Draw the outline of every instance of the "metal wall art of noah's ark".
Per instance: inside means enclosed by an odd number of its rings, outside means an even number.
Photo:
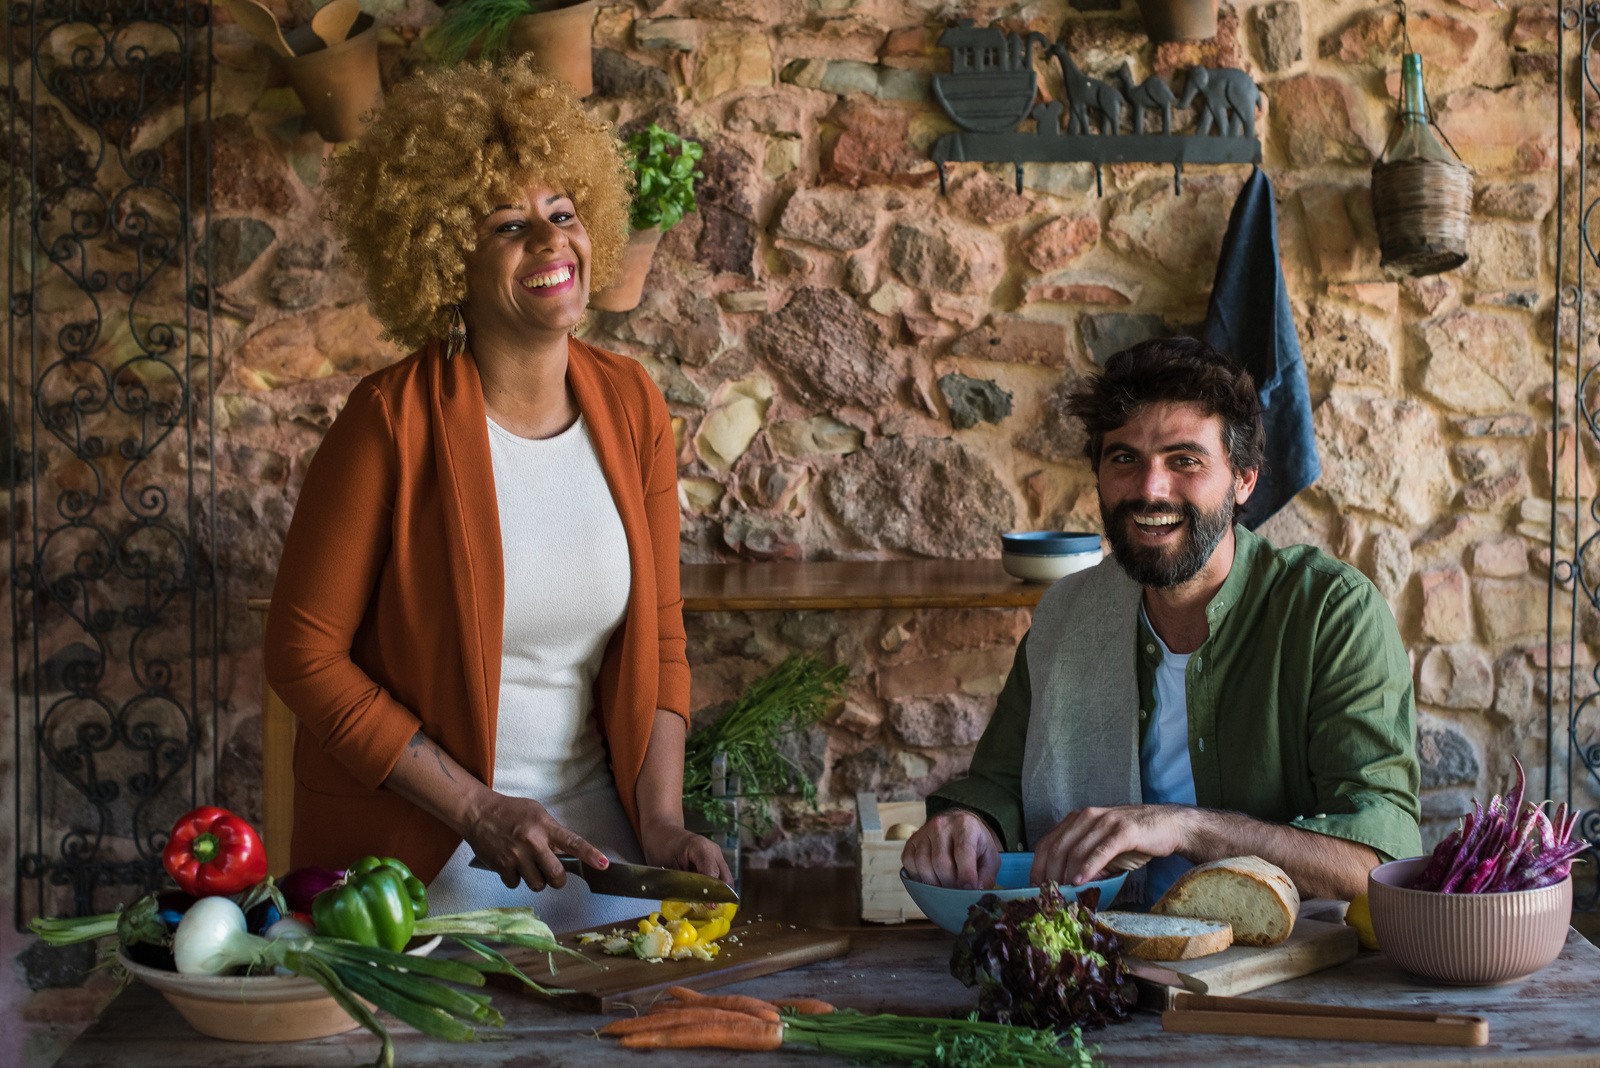
[[[948,162],[1012,162],[1019,194],[1023,188],[1023,163],[1092,162],[1099,186],[1103,165],[1116,162],[1171,163],[1177,189],[1184,164],[1261,163],[1261,143],[1254,130],[1261,92],[1241,69],[1190,67],[1181,97],[1158,75],[1137,84],[1126,61],[1113,76],[1120,85],[1084,74],[1063,47],[1039,33],[1013,34],[994,26],[977,28],[973,19],[961,19],[941,35],[938,44],[951,50],[951,71],[932,76],[932,94],[960,131],[941,136],[931,152],[944,190]],[[1035,48],[1057,61],[1062,72],[1065,101],[1039,102]],[[1172,133],[1173,108],[1198,107],[1194,133]],[[1036,122],[1036,132],[1019,132],[1016,127],[1030,118]],[[1159,119],[1160,133],[1146,130]]]

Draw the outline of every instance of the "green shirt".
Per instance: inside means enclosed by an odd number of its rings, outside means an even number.
[[[1185,675],[1190,759],[1198,804],[1366,844],[1384,860],[1420,855],[1419,767],[1415,750],[1415,709],[1409,661],[1390,609],[1372,584],[1355,569],[1310,546],[1277,547],[1236,525],[1236,551],[1230,575],[1206,609],[1211,634],[1189,659]],[[1025,850],[1021,779],[1032,699],[1025,636],[992,718],[976,748],[968,777],[947,784],[928,797],[928,815],[953,807],[972,809],[987,818],[1009,850]],[[1154,707],[1154,675],[1162,652],[1142,618],[1137,662],[1141,745]]]

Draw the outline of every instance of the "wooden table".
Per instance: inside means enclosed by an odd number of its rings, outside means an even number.
[[[1155,1015],[1141,1014],[1087,1038],[1103,1046],[1101,1060],[1114,1068],[1264,1068],[1268,1066],[1369,1066],[1373,1068],[1534,1068],[1600,1068],[1600,951],[1572,931],[1560,960],[1525,982],[1497,988],[1453,988],[1424,983],[1400,972],[1380,954],[1368,953],[1335,969],[1265,989],[1254,997],[1419,1011],[1481,1013],[1490,1019],[1491,1045],[1468,1049],[1352,1042],[1318,1042],[1165,1033]],[[592,1034],[602,1017],[577,1014],[537,999],[501,992],[495,1002],[505,1015],[507,1040],[468,1047],[431,1039],[389,1020],[400,1068],[470,1064],[494,1068],[581,1068],[704,1068],[709,1064],[754,1068],[844,1065],[846,1061],[809,1052],[737,1053],[715,1050],[623,1052]],[[372,1062],[379,1044],[364,1031],[300,1044],[236,1044],[195,1035],[156,992],[135,981],[65,1053],[56,1068],[347,1068]],[[925,926],[910,928],[865,928],[852,931],[853,951],[843,957],[721,988],[765,998],[817,995],[847,1008],[936,1016],[971,1009],[976,995],[949,976],[950,935]]]
[[[912,560],[908,561],[873,561],[745,562],[680,566],[680,580],[685,612],[821,609],[1035,607],[1049,583],[1025,583],[1006,574],[998,560]]]

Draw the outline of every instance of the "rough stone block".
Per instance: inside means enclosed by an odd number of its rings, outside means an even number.
[[[680,18],[635,19],[633,24],[634,42],[636,47],[642,50],[669,50],[683,52],[692,52],[697,48],[705,34],[705,24],[698,19]]]
[[[1372,538],[1367,574],[1386,599],[1394,599],[1404,590],[1412,572],[1413,558],[1409,540],[1400,532],[1392,528],[1384,527],[1375,532]]]
[[[1480,511],[1491,511],[1524,497],[1530,488],[1525,471],[1519,466],[1514,469],[1475,481],[1463,487],[1461,495],[1462,505],[1469,510]]]
[[[908,697],[891,700],[888,719],[895,731],[908,745],[920,747],[944,747],[970,744],[980,738],[992,714],[992,702],[985,698],[964,694],[945,694],[925,697]]]
[[[1002,316],[992,317],[981,327],[959,337],[951,345],[949,355],[957,358],[1012,363],[1030,363],[1058,367],[1067,364],[1068,329],[1057,323]]]
[[[1369,282],[1341,282],[1331,283],[1328,287],[1329,296],[1333,296],[1377,310],[1391,316],[1397,315],[1399,308],[1399,285],[1392,282]]]
[[[882,100],[922,103],[930,100],[928,76],[920,72],[848,59],[796,59],[785,65],[780,75],[781,81],[810,89],[837,94],[863,93]]]
[[[1472,552],[1472,567],[1474,575],[1503,578],[1526,574],[1528,570],[1527,543],[1520,537],[1511,535],[1475,542]]]
[[[1297,167],[1316,167],[1328,162],[1368,166],[1374,159],[1373,136],[1367,131],[1362,105],[1354,87],[1339,79],[1307,74],[1272,83],[1265,90],[1271,101],[1271,124],[1291,164]]]
[[[1156,264],[1174,276],[1199,281],[1213,274],[1229,217],[1241,186],[1232,178],[1208,177],[1185,180],[1182,195],[1174,195],[1171,181],[1164,179],[1146,182],[1127,193],[1112,197],[1105,238],[1113,247],[1137,260]]]
[[[1460,435],[1467,437],[1522,437],[1531,436],[1537,428],[1532,417],[1518,413],[1506,413],[1501,415],[1475,416],[1453,419],[1452,424]]]
[[[1303,31],[1300,4],[1295,0],[1278,0],[1253,9],[1252,14],[1262,67],[1267,73],[1278,73],[1287,70],[1301,59],[1303,52]]]
[[[765,33],[718,31],[705,36],[703,46],[697,51],[692,90],[694,100],[703,104],[736,88],[772,85],[772,57],[769,40]]]
[[[827,416],[816,416],[806,419],[773,423],[767,430],[768,441],[778,455],[793,458],[832,455],[847,455],[860,449],[864,440],[864,431]]]
[[[993,695],[999,692],[1010,669],[1014,651],[998,647],[990,649],[955,653],[946,656],[879,667],[877,674],[878,696],[890,699],[959,693],[977,696]]]
[[[1419,325],[1429,354],[1422,376],[1423,387],[1450,406],[1470,412],[1487,412],[1520,402],[1535,373],[1525,330],[1520,324],[1504,316],[1461,309]]]
[[[1465,787],[1427,790],[1419,795],[1423,821],[1440,820],[1454,820],[1472,811],[1471,804],[1473,789]]]
[[[1456,293],[1455,285],[1442,276],[1435,275],[1422,278],[1407,278],[1401,284],[1407,296],[1419,306],[1426,314],[1433,315],[1443,310]]]
[[[664,70],[637,61],[615,50],[597,47],[593,50],[592,73],[595,94],[609,98],[634,97],[644,100],[671,100],[676,96],[671,77]]]
[[[245,342],[233,355],[235,374],[248,389],[269,390],[333,375],[364,375],[396,361],[402,355],[393,344],[379,340],[382,328],[363,302],[342,308],[329,307],[269,325]]]
[[[1546,630],[1547,590],[1544,583],[1523,579],[1503,579],[1483,578],[1475,580],[1479,621],[1485,641],[1497,645],[1516,640],[1542,636]]]
[[[1361,15],[1343,31],[1323,36],[1318,47],[1322,58],[1380,68],[1393,62],[1400,43],[1400,20],[1397,14],[1380,10]],[[1442,71],[1452,71],[1466,65],[1478,40],[1478,31],[1470,22],[1435,12],[1410,11],[1408,21],[1409,35],[1413,47],[1425,62]]]
[[[1497,288],[1538,281],[1540,266],[1540,240],[1537,228],[1531,224],[1493,221],[1474,221],[1468,231],[1469,275],[1480,288]]]
[[[728,549],[743,557],[756,560],[785,560],[798,561],[805,557],[799,538],[799,524],[788,516],[756,515],[746,512],[736,512],[725,521],[723,527],[723,539]]]
[[[709,408],[694,436],[695,450],[702,461],[713,470],[727,472],[739,460],[762,427],[773,397],[773,387],[764,377],[757,375],[745,379],[723,382],[712,395]]]
[[[1455,728],[1442,726],[1424,729],[1418,728],[1417,750],[1421,771],[1421,784],[1424,789],[1462,784],[1475,785],[1482,770],[1473,744]]]
[[[1494,675],[1488,654],[1474,644],[1434,646],[1426,653],[1418,670],[1417,683],[1417,698],[1420,703],[1453,709],[1480,710],[1488,708],[1494,697]]]
[[[1083,316],[1082,322],[1083,339],[1095,363],[1101,366],[1113,355],[1142,341],[1171,335],[1172,331],[1158,314],[1100,313]]]
[[[992,380],[972,378],[958,373],[949,373],[940,377],[938,384],[949,411],[952,428],[959,430],[972,428],[980,421],[997,424],[1012,413],[1012,393],[1002,389]]]
[[[276,238],[276,231],[267,223],[248,217],[232,217],[214,220],[208,228],[207,237],[195,259],[203,267],[209,265],[208,280],[213,287],[227,285],[244,274]]]
[[[1553,189],[1543,183],[1520,182],[1511,184],[1489,184],[1480,186],[1476,191],[1474,209],[1479,214],[1522,220],[1535,221],[1542,219],[1547,215],[1554,203]]]
[[[1471,595],[1466,574],[1461,568],[1452,566],[1422,572],[1419,576],[1423,595],[1421,627],[1423,635],[1431,640],[1442,643],[1464,642],[1471,637],[1472,627]]]
[[[1577,495],[1589,500],[1595,493],[1595,479],[1588,455],[1579,449],[1577,431],[1571,425],[1559,427],[1553,442],[1549,430],[1542,433],[1546,463],[1546,478],[1555,480],[1558,497],[1570,499],[1574,496],[1574,475],[1576,479]]]
[[[1024,305],[1045,302],[1050,302],[1104,306],[1125,306],[1134,303],[1142,291],[1142,286],[1130,285],[1120,282],[1077,282],[1059,281],[1031,286],[1024,295]]]
[[[1036,272],[1047,273],[1060,270],[1085,253],[1093,249],[1099,241],[1101,230],[1098,220],[1091,214],[1072,216],[1060,216],[1049,221],[1032,233],[1021,245],[1020,252],[1025,262]]]
[[[1528,4],[1514,9],[1514,17],[1508,43],[1512,48],[1523,49],[1545,45],[1553,46],[1557,43],[1560,27],[1560,21],[1557,9],[1554,5]]]
[[[1016,220],[1034,209],[1035,205],[1031,199],[1016,192],[1013,187],[996,179],[985,171],[975,171],[960,178],[951,184],[950,193],[951,203],[964,213],[989,226],[995,226]]]
[[[784,308],[760,321],[746,336],[746,347],[790,377],[802,391],[832,406],[876,407],[892,399],[894,376],[860,306],[836,290],[817,287],[800,288]]]
[[[1520,651],[1514,651],[1501,657],[1497,662],[1497,678],[1494,711],[1516,722],[1523,722],[1534,710],[1533,694],[1534,690],[1534,678],[1525,658]]]
[[[1415,401],[1355,395],[1336,388],[1315,410],[1313,420],[1324,469],[1318,485],[1339,508],[1360,508],[1373,511],[1407,527],[1422,524],[1441,512],[1455,489],[1434,415]]]
[[[986,232],[957,227],[946,222],[931,220],[924,224],[896,223],[889,236],[888,261],[891,268],[907,283],[921,290],[937,289],[955,293],[987,293],[999,282],[1003,268],[1004,258],[994,237]]]
[[[875,200],[852,191],[823,188],[811,190],[799,190],[788,200],[779,218],[776,231],[777,237],[800,241],[837,251],[848,251],[861,248],[870,242],[876,234],[878,214]]]
[[[764,288],[753,290],[735,290],[725,291],[717,297],[718,303],[725,312],[732,314],[765,314],[769,309],[770,296]]]
[[[1303,321],[1303,348],[1308,374],[1337,382],[1388,387],[1394,378],[1394,360],[1388,344],[1379,332],[1379,325],[1363,316],[1348,313],[1320,301],[1311,316]]]
[[[854,540],[869,548],[908,552],[923,556],[953,558],[992,557],[998,553],[1000,534],[1014,529],[1016,504],[989,464],[978,455],[952,440],[895,438],[845,458],[824,480],[824,497],[838,525]]]
[[[1469,165],[1481,176],[1497,174],[1540,174],[1556,167],[1556,131],[1550,117],[1555,115],[1555,86],[1525,82],[1498,89],[1488,89],[1474,86],[1449,93],[1438,106],[1438,123]],[[1577,126],[1569,113],[1564,119],[1569,154],[1575,150]]]
[[[1326,183],[1303,186],[1298,193],[1304,217],[1306,233],[1321,274],[1331,280],[1370,276],[1376,266],[1374,251],[1365,247],[1358,235],[1347,206],[1347,188]]]

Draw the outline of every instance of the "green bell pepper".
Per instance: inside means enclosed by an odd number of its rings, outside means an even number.
[[[311,908],[317,933],[397,952],[403,951],[412,934],[415,920],[427,917],[428,910],[425,887],[402,862],[393,858],[366,857],[347,870],[343,881],[317,895]]]

